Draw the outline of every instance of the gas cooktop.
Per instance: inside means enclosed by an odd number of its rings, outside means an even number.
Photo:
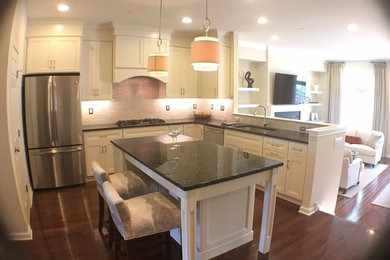
[[[146,125],[161,124],[166,122],[162,119],[156,118],[146,118],[144,119],[139,119],[123,120],[119,120],[116,124],[120,127],[129,126],[142,125]]]

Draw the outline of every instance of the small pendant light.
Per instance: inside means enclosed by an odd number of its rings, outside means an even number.
[[[212,37],[208,36],[208,32],[211,25],[211,22],[208,16],[208,0],[206,0],[206,17],[203,23],[204,30],[205,32],[205,36],[196,37],[191,44],[191,60],[194,70],[199,71],[217,71],[219,64],[219,42],[217,38]]]
[[[169,67],[168,60],[168,55],[167,53],[163,53],[159,50],[162,44],[161,33],[162,9],[162,0],[160,0],[160,12],[159,33],[159,37],[157,41],[158,51],[157,53],[152,53],[148,58],[148,71],[150,75],[157,76],[167,76],[168,74],[168,65]]]

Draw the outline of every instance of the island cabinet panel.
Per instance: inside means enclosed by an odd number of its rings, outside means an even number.
[[[30,37],[27,41],[26,71],[28,73],[55,72],[80,72],[80,57],[81,41],[80,37]]]
[[[240,132],[241,131],[237,131],[226,129],[224,132],[224,146],[225,146],[236,149],[240,151],[262,156],[263,152],[263,137],[259,135]]]
[[[107,173],[114,172],[113,147],[110,140],[118,139],[122,139],[122,130],[118,129],[113,130],[89,131],[84,133],[84,145],[86,161],[87,176],[93,176],[91,165],[92,161],[97,161]]]

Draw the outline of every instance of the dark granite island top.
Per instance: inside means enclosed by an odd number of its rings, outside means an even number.
[[[277,161],[263,157],[250,154],[211,143],[197,140],[186,136],[179,135],[176,149],[172,149],[172,138],[167,135],[161,136],[120,139],[110,141],[118,148],[161,176],[181,189],[185,191],[223,182],[268,170],[282,166],[282,162]]]

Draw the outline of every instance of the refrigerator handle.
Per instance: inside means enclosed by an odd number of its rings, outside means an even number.
[[[54,76],[49,77],[51,78],[52,94],[53,109],[52,112],[53,123],[52,127],[53,131],[53,140],[55,144],[56,146],[58,141],[57,127],[56,129],[57,124],[57,120],[56,115],[58,109],[57,104],[57,93],[55,78]]]
[[[48,101],[47,103],[49,104],[48,115],[49,127],[50,141],[53,146],[55,145],[54,140],[54,131],[53,112],[53,106],[54,106],[53,102],[52,83],[52,76],[50,76],[48,80],[48,84],[47,87],[49,95],[48,96]]]
[[[70,148],[53,148],[43,149],[38,151],[30,150],[31,153],[35,155],[55,154],[64,153],[70,153],[75,152],[82,151],[82,147],[78,146],[80,147]]]

